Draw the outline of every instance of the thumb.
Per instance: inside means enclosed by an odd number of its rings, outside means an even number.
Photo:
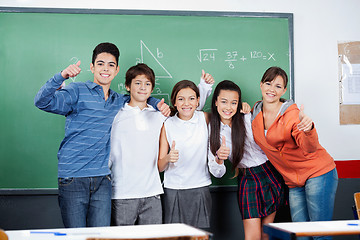
[[[205,72],[202,68],[202,73],[201,78],[204,79],[205,79]]]
[[[164,104],[164,98],[162,98],[160,102],[159,101],[158,105],[161,106]]]
[[[300,121],[303,119],[304,115],[304,106],[302,103],[300,107],[299,117]]]
[[[172,142],[171,149],[175,149],[175,141],[173,140]]]
[[[78,66],[79,67],[81,63],[80,59],[76,64],[76,66]]]
[[[222,136],[222,141],[221,146],[226,147],[226,140],[225,136]]]

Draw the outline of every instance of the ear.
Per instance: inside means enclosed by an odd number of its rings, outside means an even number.
[[[126,90],[130,92],[130,87],[126,85],[126,87],[125,85]]]
[[[283,92],[281,96],[282,96],[286,93],[287,89],[288,88],[284,88]]]
[[[115,76],[118,74],[120,69],[119,66],[117,66]]]
[[[90,63],[90,69],[93,74],[94,72],[94,67],[93,63]]]

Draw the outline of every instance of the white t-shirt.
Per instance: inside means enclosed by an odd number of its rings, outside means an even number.
[[[138,107],[132,107],[125,103],[125,107],[120,110],[113,121],[111,135],[111,149],[110,153],[109,166],[112,172],[112,199],[124,199],[141,198],[153,196],[163,193],[157,165],[159,145],[159,138],[162,125],[166,118],[159,112],[155,110],[152,106],[148,106],[142,110]]]
[[[208,131],[204,113],[199,111],[195,111],[193,117],[187,121],[182,120],[176,115],[166,120],[164,124],[167,138],[169,146],[171,146],[174,139],[175,143],[175,149],[179,151],[179,160],[175,163],[169,163],[164,174],[164,187],[172,189],[188,189],[201,187],[211,185],[211,180],[207,163],[207,151]]]
[[[238,165],[239,168],[249,168],[258,166],[264,163],[268,160],[266,155],[256,143],[255,143],[252,131],[251,120],[251,114],[244,114],[244,121],[246,130],[246,134],[244,150],[244,154],[242,159]],[[215,158],[209,149],[208,155],[209,161],[209,167],[210,171],[214,176],[219,178],[223,176],[226,172],[226,168],[224,164],[218,164],[215,160]],[[230,148],[230,153],[229,158],[231,158],[232,151],[231,134],[231,128],[227,125],[222,124],[221,122],[220,137],[225,136],[226,140],[226,146]]]

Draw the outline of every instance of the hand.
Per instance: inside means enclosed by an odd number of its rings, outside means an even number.
[[[202,79],[204,79],[205,83],[209,84],[213,84],[215,83],[214,79],[211,74],[207,73],[206,74],[204,70],[202,70],[201,80]]]
[[[304,107],[302,104],[300,108],[299,116],[300,124],[299,122],[298,127],[299,131],[302,131],[307,132],[313,129],[313,123],[311,118],[307,116],[304,112]]]
[[[220,147],[216,153],[217,154],[217,158],[222,161],[223,161],[227,159],[228,159],[230,152],[230,148],[228,147],[226,147],[226,140],[225,136],[222,136],[222,142]]]
[[[242,102],[242,108],[240,112],[245,114],[250,113],[251,109],[250,105],[246,102]]]
[[[70,77],[74,77],[78,75],[81,71],[81,68],[79,67],[81,63],[81,61],[79,61],[75,64],[69,65],[68,67],[61,72],[62,77],[66,79]]]
[[[179,153],[178,150],[175,149],[175,142],[173,139],[170,151],[168,155],[169,157],[168,162],[174,163],[178,161],[179,157]]]
[[[168,117],[170,115],[171,111],[169,106],[164,102],[164,98],[162,98],[160,102],[157,105],[157,107],[162,114],[166,117]]]

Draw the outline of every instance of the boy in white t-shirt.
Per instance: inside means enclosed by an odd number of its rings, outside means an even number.
[[[160,131],[165,117],[151,106],[147,104],[147,100],[150,96],[155,85],[155,76],[153,70],[146,65],[141,63],[128,69],[126,76],[125,85],[130,94],[130,102],[126,104],[118,113],[113,122],[111,134],[111,148],[109,165],[112,172],[112,225],[158,224],[162,224],[162,211],[160,197],[163,191],[158,171],[157,164]]]

